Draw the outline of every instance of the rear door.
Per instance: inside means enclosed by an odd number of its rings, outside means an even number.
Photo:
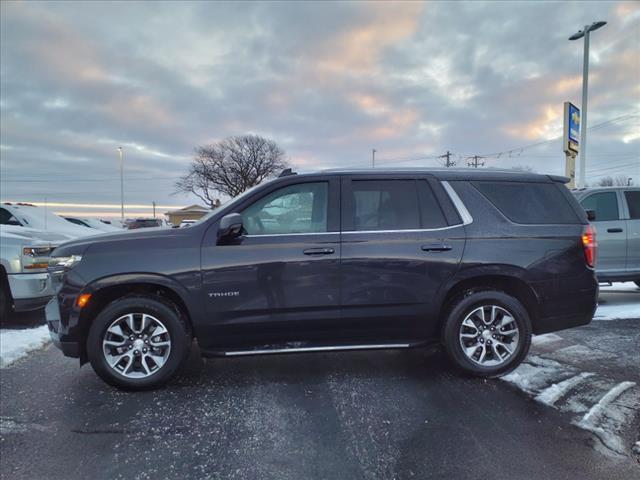
[[[596,226],[597,234],[598,250],[596,264],[596,273],[623,273],[626,268],[627,246],[627,223],[624,219],[621,201],[616,190],[590,193],[579,201],[585,210],[594,210],[597,218],[592,223]]]
[[[341,262],[342,282],[341,302],[343,327],[355,333],[362,341],[373,340],[385,343],[410,341],[431,336],[435,328],[437,309],[435,299],[439,288],[458,268],[464,245],[464,228],[459,216],[450,214],[454,206],[447,205],[444,212],[437,198],[449,200],[441,184],[426,176],[419,178],[404,176],[369,175],[365,176],[345,176],[342,180],[342,258]]]
[[[626,222],[627,238],[627,257],[626,268],[628,272],[639,272],[638,280],[640,277],[640,189],[623,190],[623,195],[626,202],[628,213]]]

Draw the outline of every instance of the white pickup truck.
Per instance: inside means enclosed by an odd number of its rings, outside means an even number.
[[[39,309],[45,306],[53,294],[48,277],[47,270],[50,252],[59,244],[76,238],[103,233],[99,230],[75,225],[47,210],[28,204],[2,203],[0,207],[0,320],[5,320],[12,311],[26,311]]]
[[[44,307],[53,294],[48,277],[47,270],[50,252],[59,244],[70,239],[66,235],[7,225],[0,225],[0,316],[4,321],[11,311],[24,311],[33,310]]]

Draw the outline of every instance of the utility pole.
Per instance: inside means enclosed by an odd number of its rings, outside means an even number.
[[[374,148],[372,151],[372,168],[375,168],[375,155],[376,151]]]
[[[472,167],[477,168],[480,166],[484,166],[485,164],[485,162],[480,162],[479,160],[485,157],[481,157],[477,155],[472,156],[474,157],[468,157],[472,159],[472,161],[468,162],[468,166]]]
[[[117,149],[119,153],[120,168],[121,192],[121,220],[124,225],[124,201],[123,174],[124,170],[123,163],[123,147],[119,146]]]
[[[586,182],[586,155],[587,145],[586,141],[587,133],[587,110],[588,88],[589,51],[589,42],[590,32],[594,31],[608,23],[604,21],[600,21],[585,26],[583,30],[579,31],[571,36],[568,40],[577,40],[584,37],[583,77],[582,96],[580,127],[580,133],[581,135],[579,149],[579,160],[580,168],[577,187],[584,187]]]
[[[446,154],[440,156],[437,158],[446,158],[446,160],[445,167],[448,168],[455,166],[456,162],[452,160],[451,159],[451,155],[452,155],[450,151],[447,151]]]
[[[152,201],[153,213],[153,217],[155,220],[156,216],[156,202],[154,201]]]

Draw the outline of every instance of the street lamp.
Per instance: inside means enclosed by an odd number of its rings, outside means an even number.
[[[590,32],[595,31],[608,23],[604,21],[599,21],[586,26],[581,30],[569,37],[569,40],[577,40],[584,37],[584,51],[583,70],[582,107],[580,122],[580,130],[581,134],[579,150],[580,162],[580,170],[578,182],[578,187],[584,187],[586,180],[586,147],[587,113],[588,78],[589,56],[589,40]]]
[[[119,146],[117,148],[119,155],[120,166],[121,194],[121,221],[124,225],[124,200],[123,177],[123,147]]]

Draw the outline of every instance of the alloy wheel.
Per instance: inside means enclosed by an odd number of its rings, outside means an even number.
[[[502,365],[516,353],[520,338],[520,330],[514,317],[508,310],[496,305],[483,305],[472,310],[465,318],[460,326],[459,335],[460,344],[466,357],[475,364],[485,367],[493,367]]]
[[[104,334],[102,345],[104,358],[111,369],[128,378],[146,378],[159,371],[169,358],[171,347],[171,338],[165,325],[158,319],[151,315],[143,313],[129,313],[118,318],[111,323]]]

